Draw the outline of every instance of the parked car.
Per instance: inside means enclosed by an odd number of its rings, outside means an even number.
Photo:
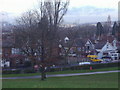
[[[87,65],[91,64],[91,62],[80,62],[79,65]]]
[[[74,54],[68,54],[69,56],[76,57],[78,55]]]

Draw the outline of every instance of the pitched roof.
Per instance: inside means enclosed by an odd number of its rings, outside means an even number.
[[[95,49],[102,49],[102,48],[105,44],[107,42],[100,42],[96,44],[95,45]]]
[[[80,47],[84,47],[87,40],[85,39],[76,39],[75,41],[76,45]]]
[[[2,42],[2,47],[13,47],[15,45],[11,42]]]
[[[113,42],[114,38],[113,36],[109,36],[106,35],[102,36],[99,42],[105,42],[109,41],[111,44]]]
[[[115,50],[115,49],[112,45],[112,44],[108,42],[103,46],[102,51]]]

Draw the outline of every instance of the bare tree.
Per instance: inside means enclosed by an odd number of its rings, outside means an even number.
[[[61,41],[60,42],[61,47],[63,55],[64,60],[65,62],[64,63],[65,65],[68,64],[68,57],[70,53],[70,49],[72,48],[75,43],[76,37],[77,39],[77,34],[79,30],[79,28],[68,28],[67,31],[66,36],[70,38],[69,39],[67,42]]]
[[[45,71],[46,61],[51,59],[54,58],[55,60],[55,57],[53,53],[53,49],[58,46],[58,39],[59,39],[57,34],[59,25],[62,21],[64,15],[66,14],[69,2],[70,1],[63,2],[60,0],[52,0],[51,2],[47,0],[46,0],[42,2],[39,2],[39,9],[29,11],[24,14],[23,15],[17,22],[18,22],[18,26],[17,26],[15,31],[17,39],[18,42],[19,40],[19,44],[18,45],[29,59],[32,61],[32,66],[37,63],[37,59],[40,58],[40,62],[39,63],[41,67],[41,76],[42,74],[41,80],[44,80],[45,78]]]
[[[63,2],[60,0],[55,0],[51,1],[51,2],[46,0],[43,4],[43,2],[40,3],[41,7],[40,5],[41,15],[42,16],[41,21],[43,18],[43,22],[42,20],[40,24],[41,27],[38,29],[42,29],[42,31],[41,35],[42,33],[41,37],[42,35],[41,42],[41,53],[42,53],[41,55],[42,65],[43,63],[42,78],[40,79],[44,80],[45,76],[44,75],[45,71],[44,73],[45,70],[44,65],[46,59],[54,58],[54,56],[52,52],[53,52],[53,48],[56,46],[58,46],[58,34],[57,36],[58,27],[62,20],[64,15],[66,14],[68,5],[68,0],[67,2]],[[45,18],[47,23],[44,23],[45,21],[44,22]],[[44,26],[46,26],[47,25],[46,29]],[[47,56],[48,58],[45,57]],[[45,53],[46,52],[48,53]]]
[[[30,61],[31,59],[32,64],[32,68],[35,63],[36,63],[35,60],[36,55],[35,55],[37,52],[38,47],[36,47],[37,43],[36,42],[37,38],[35,34],[37,33],[36,31],[37,27],[36,26],[37,22],[37,18],[34,13],[34,11],[30,10],[32,11],[25,12],[21,17],[17,19],[17,24],[14,29],[15,37],[16,41],[16,45],[15,46],[20,48],[22,51],[27,57],[27,59],[28,57]]]

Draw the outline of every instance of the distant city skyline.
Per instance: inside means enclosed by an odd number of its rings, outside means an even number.
[[[118,19],[118,4],[119,0],[102,0],[104,1],[96,0],[70,0],[70,3],[67,14],[65,15],[64,20],[65,23],[86,23],[102,21],[106,21],[109,14],[111,16],[111,20],[113,21],[117,21]],[[31,9],[37,8],[37,2],[40,0],[0,0],[0,8],[1,8],[0,12],[3,12],[8,14],[8,16],[4,18],[10,18],[8,19],[6,20],[13,19],[13,17],[17,17],[21,15],[24,12]],[[61,0],[63,1],[65,0]]]

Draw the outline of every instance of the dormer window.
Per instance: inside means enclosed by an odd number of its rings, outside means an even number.
[[[105,48],[108,48],[108,44],[107,47]]]
[[[91,49],[90,48],[90,46],[87,46],[87,50]]]

